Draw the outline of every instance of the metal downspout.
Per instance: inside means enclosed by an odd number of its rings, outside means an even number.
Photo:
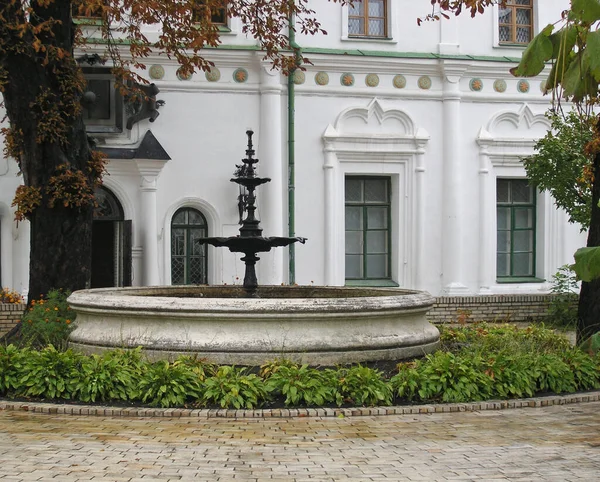
[[[294,78],[295,68],[290,70],[288,77],[288,237],[295,237],[295,134],[295,87]],[[290,47],[293,51],[296,58],[296,64],[299,65],[300,48],[295,39],[295,19],[293,14],[290,14],[289,21],[289,41]],[[295,248],[294,244],[289,244],[289,285],[295,285]]]

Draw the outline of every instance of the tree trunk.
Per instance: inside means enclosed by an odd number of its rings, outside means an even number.
[[[21,14],[5,6],[2,13],[7,19],[4,42],[12,47],[0,54],[0,66],[6,74],[3,95],[11,130],[19,135],[20,149],[19,162],[25,185],[38,188],[42,196],[40,205],[35,208],[29,216],[31,230],[29,300],[37,299],[53,288],[72,290],[88,287],[91,275],[91,230],[93,210],[92,202],[88,202],[79,207],[65,207],[66,198],[58,198],[53,206],[47,189],[59,166],[67,166],[74,171],[82,173],[91,187],[94,177],[89,168],[91,153],[80,109],[72,107],[79,103],[78,76],[79,68],[72,56],[74,34],[70,14],[70,2],[57,1],[46,7],[30,2],[36,13],[30,15],[30,22],[42,23],[47,19],[60,20],[44,38],[47,50],[31,50],[31,35],[21,38],[10,30],[10,20],[16,25],[23,22]],[[50,55],[58,49],[61,55]],[[44,102],[40,102],[41,95],[46,95]]]
[[[592,335],[600,330],[600,277],[590,282],[582,282],[578,311],[577,336],[577,342],[580,343],[584,341]],[[594,180],[592,188],[592,195],[591,218],[587,242],[587,247],[595,247],[600,246],[600,209],[599,205],[600,199],[600,152],[594,157]]]

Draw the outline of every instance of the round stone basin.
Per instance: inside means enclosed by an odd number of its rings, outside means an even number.
[[[321,365],[403,359],[422,355],[434,351],[439,342],[439,332],[425,317],[434,300],[429,293],[392,288],[322,287],[306,286],[263,286],[258,289],[258,298],[246,298],[243,288],[236,286],[169,286],[159,287],[91,289],[74,292],[67,301],[77,313],[76,328],[70,336],[70,346],[86,352],[100,352],[106,349],[143,347],[149,358],[173,358],[181,354],[195,354],[212,362],[223,364],[258,365],[279,358],[285,358],[313,365]]]

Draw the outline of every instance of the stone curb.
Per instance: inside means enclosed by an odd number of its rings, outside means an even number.
[[[37,413],[110,417],[200,418],[208,419],[217,418],[228,418],[232,419],[247,418],[342,417],[428,414],[512,409],[519,408],[532,408],[600,401],[600,391],[585,393],[511,400],[503,400],[460,403],[383,407],[331,408],[293,408],[244,410],[228,409],[172,409],[131,407],[127,408],[120,407],[58,404],[35,402],[15,402],[0,400],[0,411],[24,411]]]

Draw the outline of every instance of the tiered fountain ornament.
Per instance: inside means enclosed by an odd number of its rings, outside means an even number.
[[[248,139],[248,146],[246,152],[246,158],[242,159],[242,165],[237,166],[236,176],[230,180],[245,188],[247,194],[240,195],[244,198],[239,199],[241,218],[244,211],[248,214],[241,221],[240,235],[229,237],[216,237],[200,238],[197,242],[209,244],[218,247],[227,247],[232,252],[245,253],[241,259],[246,265],[243,285],[248,297],[257,297],[258,284],[255,265],[258,260],[257,253],[262,252],[268,252],[274,247],[284,247],[296,242],[305,243],[306,238],[298,237],[263,237],[260,222],[256,216],[256,198],[255,193],[256,187],[271,181],[271,179],[257,177],[255,167],[259,160],[254,158],[255,154],[252,141],[253,130],[246,131]]]
[[[225,238],[205,238],[200,242],[227,247],[233,252],[243,253],[246,266],[244,286],[165,286],[93,289],[74,292],[67,301],[77,313],[76,328],[70,336],[71,346],[85,352],[101,352],[107,349],[142,347],[150,358],[173,358],[180,354],[191,353],[214,363],[244,365],[258,365],[282,357],[303,363],[322,365],[384,360],[396,360],[423,355],[435,350],[439,342],[439,332],[425,317],[434,300],[428,293],[396,288],[383,288],[320,286],[257,286],[255,267],[257,253],[270,251],[274,247],[306,241],[302,238],[263,237],[256,214],[255,188],[270,179],[256,177],[252,133],[248,131],[248,146],[247,155],[232,181],[246,188],[245,207],[246,217],[241,220],[240,236]]]

